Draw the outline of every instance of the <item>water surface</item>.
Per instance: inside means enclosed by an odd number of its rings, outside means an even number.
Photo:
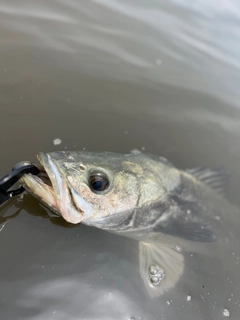
[[[204,165],[209,167],[222,166],[231,172],[229,195],[232,202],[239,207],[240,113],[239,109],[240,57],[239,3],[224,0],[198,1],[191,3],[183,0],[163,1],[114,1],[110,0],[81,2],[76,0],[26,1],[2,0],[0,6],[0,81],[1,95],[0,141],[1,159],[0,175],[6,174],[16,162],[23,160],[35,160],[35,154],[39,151],[51,151],[60,149],[128,152],[135,148],[166,157],[180,168]],[[1,273],[0,303],[2,319],[52,319],[166,319],[224,319],[229,313],[230,319],[238,319],[239,307],[239,233],[234,230],[236,241],[229,246],[229,252],[220,251],[218,259],[211,259],[209,246],[203,254],[196,254],[194,246],[191,253],[186,254],[185,261],[192,273],[183,275],[177,286],[158,299],[152,299],[147,293],[139,273],[138,262],[138,245],[133,241],[82,225],[74,227],[49,218],[46,209],[30,196],[25,196],[14,204],[10,203],[1,209],[1,216],[17,215],[8,221],[0,233]],[[63,144],[55,146],[52,141],[59,137]]]

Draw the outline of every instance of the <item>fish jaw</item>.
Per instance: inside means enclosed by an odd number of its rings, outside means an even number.
[[[27,189],[35,196],[55,211],[59,213],[67,222],[74,224],[80,223],[85,217],[91,214],[91,204],[81,201],[81,197],[78,195],[78,205],[77,207],[74,205],[72,197],[74,197],[74,190],[68,186],[68,183],[66,179],[64,179],[60,169],[48,153],[39,153],[37,157],[41,165],[39,166],[40,174],[36,176],[29,174],[24,175],[21,180],[25,184]]]

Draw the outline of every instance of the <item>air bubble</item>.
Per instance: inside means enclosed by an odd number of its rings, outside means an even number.
[[[62,143],[61,139],[57,138],[53,140],[53,144],[56,145],[60,145]]]
[[[154,275],[158,272],[156,267],[154,266],[150,266],[149,271],[151,275]]]
[[[177,245],[176,248],[177,252],[182,252],[182,247]]]
[[[154,284],[158,284],[160,280],[158,276],[154,276],[152,277],[151,278],[151,282]]]
[[[159,266],[157,265],[151,265],[149,268],[149,277],[152,284],[156,286],[160,284],[160,283],[163,279],[165,276],[164,270]]]
[[[226,317],[230,317],[230,313],[228,309],[224,309],[223,311],[223,315]]]
[[[191,301],[192,298],[189,294],[187,297],[187,301]]]

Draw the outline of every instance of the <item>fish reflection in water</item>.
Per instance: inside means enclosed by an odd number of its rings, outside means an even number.
[[[165,292],[176,285],[184,271],[184,252],[190,251],[194,242],[194,248],[202,249],[202,243],[213,243],[227,235],[222,219],[228,211],[230,217],[231,206],[223,197],[225,183],[227,175],[220,170],[212,170],[201,168],[186,170],[180,170],[163,158],[151,155],[139,154],[121,154],[106,152],[102,153],[80,152],[63,152],[43,153],[38,154],[40,174],[37,176],[25,175],[22,180],[28,190],[56,213],[72,224],[72,226],[81,222],[87,225],[110,231],[139,241],[139,253],[140,273],[149,294],[153,297],[160,296]]]

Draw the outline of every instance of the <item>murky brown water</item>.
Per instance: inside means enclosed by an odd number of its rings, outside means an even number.
[[[81,2],[76,0],[28,1],[2,0],[0,4],[0,95],[1,111],[0,124],[1,176],[7,173],[16,162],[23,160],[34,160],[37,152],[61,149],[128,152],[135,148],[163,156],[181,168],[203,165],[210,167],[223,166],[232,173],[230,188],[230,200],[239,206],[240,111],[239,107],[240,57],[240,8],[237,3],[226,1],[196,1],[192,4],[186,1],[114,1],[110,0]],[[240,235],[236,232],[236,241],[228,246],[233,259],[224,251],[216,262],[208,256],[207,246],[205,256],[186,257],[194,277],[184,274],[178,285],[157,300],[148,296],[139,274],[137,244],[127,239],[82,225],[73,227],[55,220],[49,220],[46,209],[30,196],[26,196],[14,204],[8,202],[1,210],[0,215],[7,217],[21,209],[18,215],[9,221],[0,232],[0,291],[1,319],[63,320],[68,319],[166,319],[207,320],[225,318],[228,314],[224,309],[229,310],[231,319],[239,319],[240,290],[239,280]],[[60,138],[63,143],[59,146],[53,145],[54,138]],[[227,267],[220,263],[226,255],[228,260]],[[209,270],[215,270],[214,277]],[[209,284],[204,289],[203,282]],[[189,294],[191,301],[186,301]]]

